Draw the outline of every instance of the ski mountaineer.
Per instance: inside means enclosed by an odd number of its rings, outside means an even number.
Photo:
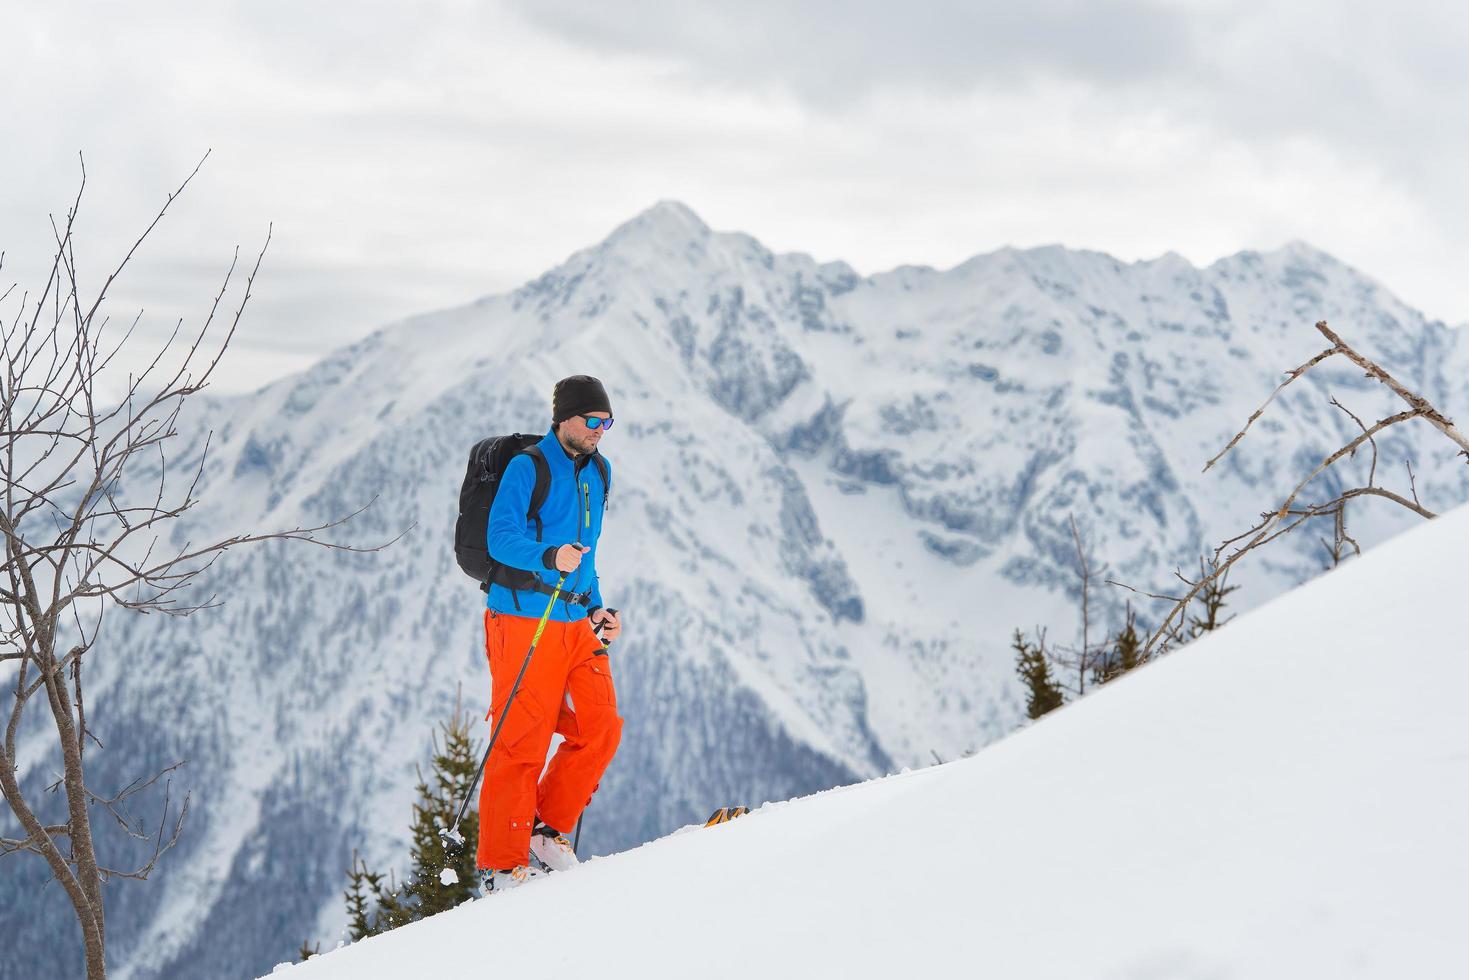
[[[605,645],[619,636],[622,622],[616,611],[604,608],[596,570],[596,558],[611,465],[590,465],[613,422],[609,398],[599,379],[578,374],[555,383],[552,399],[552,427],[538,445],[550,469],[549,491],[534,522],[526,517],[536,476],[532,458],[519,454],[506,466],[486,524],[488,552],[497,562],[538,574],[536,591],[490,584],[484,616],[487,655],[492,678],[492,715],[500,717],[550,601],[548,618],[488,759],[481,790],[477,857],[482,895],[518,886],[542,872],[529,864],[530,853],[551,871],[567,870],[578,862],[568,837],[593,795],[618,746],[622,728]],[[544,764],[553,732],[564,737],[548,767]],[[601,624],[604,633],[599,640],[592,627]],[[555,585],[565,579],[554,601]]]

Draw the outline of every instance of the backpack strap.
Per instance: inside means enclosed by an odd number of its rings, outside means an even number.
[[[543,527],[539,512],[549,494],[551,476],[548,462],[538,445],[532,445],[521,451],[532,459],[535,470],[535,479],[528,508],[527,519],[535,522],[537,541],[542,541]]]
[[[605,458],[600,455],[600,453],[595,453],[592,458],[597,467],[604,486],[603,510],[605,511],[609,505],[611,488],[610,483],[610,468]]]
[[[543,536],[543,524],[539,515],[539,510],[549,495],[550,481],[549,465],[543,453],[538,445],[530,445],[520,451],[519,455],[528,455],[532,460],[535,472],[535,477],[528,508],[527,519],[535,523],[537,541],[541,541]],[[489,585],[494,573],[496,563],[492,560],[491,571],[480,587],[488,594]],[[512,601],[517,611],[521,609],[518,597],[518,589],[509,585]]]

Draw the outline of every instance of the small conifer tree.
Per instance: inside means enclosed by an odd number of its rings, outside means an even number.
[[[352,867],[348,872],[350,885],[345,895],[349,919],[348,932],[353,942],[387,931],[399,923],[392,921],[396,906],[396,887],[391,881],[385,886],[384,875],[370,871],[354,849]]]
[[[1052,676],[1049,662],[1044,650],[1044,640],[1033,646],[1026,642],[1018,627],[1011,645],[1017,651],[1016,670],[1027,690],[1027,714],[1032,719],[1036,719],[1062,705],[1064,701],[1060,687]]]
[[[1204,633],[1218,629],[1234,616],[1222,620],[1218,617],[1226,602],[1226,596],[1239,588],[1237,585],[1225,587],[1224,583],[1228,577],[1228,570],[1217,579],[1211,579],[1205,583],[1198,598],[1203,601],[1205,613],[1203,617],[1191,617],[1189,628],[1190,639],[1196,639]],[[1201,560],[1201,577],[1203,573],[1203,564]]]
[[[1110,656],[1099,665],[1094,675],[1095,682],[1099,684],[1105,683],[1138,666],[1141,661],[1141,650],[1142,642],[1135,629],[1135,614],[1129,602],[1127,607],[1125,627],[1117,635]]]
[[[469,793],[478,770],[479,748],[471,736],[471,719],[457,701],[450,721],[441,724],[442,742],[435,736],[429,779],[420,774],[410,833],[411,876],[400,886],[393,877],[370,871],[355,851],[345,898],[349,919],[348,934],[355,941],[449,909],[474,896],[477,877],[474,847],[463,847],[455,857],[446,854],[439,831],[451,826],[460,801]],[[478,838],[478,813],[468,812],[458,828],[468,842]]]

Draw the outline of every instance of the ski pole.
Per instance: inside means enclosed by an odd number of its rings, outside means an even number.
[[[498,716],[485,752],[475,776],[459,808],[452,826],[439,832],[447,854],[457,854],[463,846],[464,840],[457,830],[484,770],[491,752],[530,663],[531,658],[545,628],[552,610],[566,578],[566,573],[562,573],[550,598],[533,636],[531,644],[504,706]]]

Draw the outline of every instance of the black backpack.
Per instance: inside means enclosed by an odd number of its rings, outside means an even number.
[[[530,455],[535,467],[535,478],[526,520],[535,522],[538,541],[542,532],[539,511],[549,493],[550,477],[549,467],[538,445],[543,436],[515,433],[510,435],[489,437],[475,444],[470,452],[466,474],[460,490],[459,510],[455,530],[455,556],[462,570],[481,584],[481,589],[487,592],[491,581],[516,590],[540,591],[541,583],[537,573],[504,565],[494,560],[487,551],[487,527],[489,513],[503,474],[511,459],[520,454]],[[593,455],[604,484],[604,502],[610,491],[609,469],[601,455]],[[583,465],[586,457],[577,461]]]

